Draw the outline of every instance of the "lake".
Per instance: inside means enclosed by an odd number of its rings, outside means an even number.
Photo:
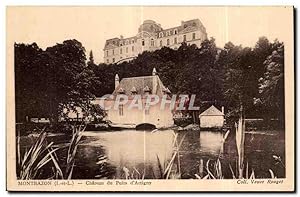
[[[155,132],[147,131],[125,130],[119,131],[85,131],[82,138],[78,150],[73,175],[73,179],[98,179],[102,178],[111,179],[116,179],[125,178],[125,170],[136,176],[142,176],[146,179],[159,177],[159,171],[158,158],[162,165],[170,160],[174,151],[174,135],[177,131],[169,130],[159,130]],[[202,159],[205,167],[208,160],[210,160],[209,167],[211,167],[218,158],[220,159],[224,178],[232,178],[232,174],[229,165],[236,171],[237,154],[234,133],[231,132],[223,145],[223,133],[218,131],[179,131],[177,139],[178,144],[183,139],[182,144],[179,150],[179,161],[181,177],[186,179],[195,178],[195,174],[199,174],[199,168],[200,162]],[[245,142],[245,163],[248,163],[249,174],[253,168],[256,178],[270,178],[269,168],[271,169],[277,177],[285,177],[284,160],[285,162],[284,139],[284,132],[280,131],[254,131],[246,133]],[[35,137],[22,137],[21,142],[22,152],[33,143]],[[64,135],[55,135],[48,138],[56,144],[65,144],[66,140]],[[65,147],[56,152],[61,163],[65,163],[67,152]],[[280,163],[274,159],[273,155],[281,157],[283,163]],[[177,157],[174,167],[178,167]],[[43,171],[40,176],[43,177]]]

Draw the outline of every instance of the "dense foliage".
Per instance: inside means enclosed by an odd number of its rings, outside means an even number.
[[[164,85],[168,87],[173,94],[196,94],[196,103],[203,111],[208,105],[225,106],[229,117],[236,118],[241,106],[246,117],[282,118],[284,110],[283,74],[284,52],[283,43],[276,40],[271,44],[266,37],[261,37],[254,48],[244,47],[230,43],[226,43],[223,49],[217,47],[213,38],[204,41],[199,49],[194,45],[182,44],[179,49],[175,50],[166,47],[152,52],[142,52],[135,60],[118,64],[95,64],[92,51],[89,54],[89,58],[86,63],[85,49],[77,40],[68,40],[49,48],[44,51],[34,43],[29,45],[21,44],[15,44],[16,95],[17,113],[17,118],[20,122],[27,116],[50,116],[55,117],[66,106],[76,106],[88,103],[89,99],[112,93],[114,86],[114,77],[117,73],[120,78],[138,76],[150,75],[154,66]]]

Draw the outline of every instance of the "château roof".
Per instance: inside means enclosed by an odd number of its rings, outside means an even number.
[[[219,110],[213,105],[199,115],[200,116],[224,116],[224,113],[223,113]]]
[[[121,89],[125,95],[132,95],[132,91],[133,87],[136,91],[136,94],[140,95],[144,95],[148,90],[149,89],[150,90],[150,94],[154,94],[160,96],[161,98],[164,94],[163,90],[166,89],[160,79],[157,75],[152,75],[154,76],[145,76],[137,77],[123,78],[112,94],[115,96],[120,93],[119,92],[120,88]]]

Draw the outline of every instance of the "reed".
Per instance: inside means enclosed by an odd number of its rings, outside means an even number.
[[[241,179],[243,178],[244,164],[244,153],[245,149],[244,145],[245,137],[245,121],[241,115],[239,119],[238,123],[235,123],[236,137],[236,143],[238,155],[238,178]]]
[[[73,128],[73,132],[71,140],[69,146],[67,156],[65,173],[64,179],[71,179],[72,177],[74,167],[75,163],[75,158],[80,140],[81,140],[82,135],[86,127],[87,126],[82,124],[79,126],[74,126]]]
[[[43,129],[41,133],[39,135],[35,143],[31,146],[29,150],[25,152],[25,153],[22,159],[20,153],[17,154],[18,160],[19,161],[20,159],[19,175],[19,179],[24,180],[34,179],[37,178],[39,170],[51,161],[54,163],[57,162],[53,156],[52,158],[52,154],[56,152],[59,148],[52,148],[53,142],[49,143],[46,142],[46,138],[47,134]],[[19,139],[18,141],[18,147],[19,145]]]
[[[173,146],[174,148],[172,156],[170,160],[171,161],[166,162],[164,159],[163,161],[158,157],[160,156],[156,155],[159,172],[159,177],[157,177],[155,178],[162,179],[171,179],[169,178],[175,179],[179,179],[181,176],[181,170],[180,154],[179,152],[183,142],[187,133],[185,133],[178,143],[178,133],[173,133],[174,137],[173,142]],[[172,170],[175,162],[177,167],[177,169],[176,170]],[[177,161],[176,159],[177,157]]]

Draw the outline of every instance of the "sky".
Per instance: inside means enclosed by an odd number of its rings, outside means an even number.
[[[76,39],[82,43],[88,54],[91,49],[93,51],[95,62],[98,63],[103,62],[103,50],[106,39],[120,36],[129,37],[136,35],[138,32],[138,28],[143,21],[149,19],[153,20],[161,24],[162,28],[168,28],[180,25],[181,21],[189,20],[198,18],[206,28],[209,37],[214,37],[218,47],[223,47],[226,42],[230,41],[237,45],[248,46],[253,47],[260,36],[266,36],[271,42],[276,38],[284,42],[287,37],[287,33],[286,29],[290,28],[288,20],[292,20],[289,8],[277,7],[199,7],[195,6],[183,7],[176,6],[172,7],[144,7],[140,6],[128,7],[118,7],[113,7],[9,7],[7,11],[7,27],[14,32],[12,34],[14,42],[21,43],[31,43],[35,42],[43,49],[56,44],[68,39]]]

